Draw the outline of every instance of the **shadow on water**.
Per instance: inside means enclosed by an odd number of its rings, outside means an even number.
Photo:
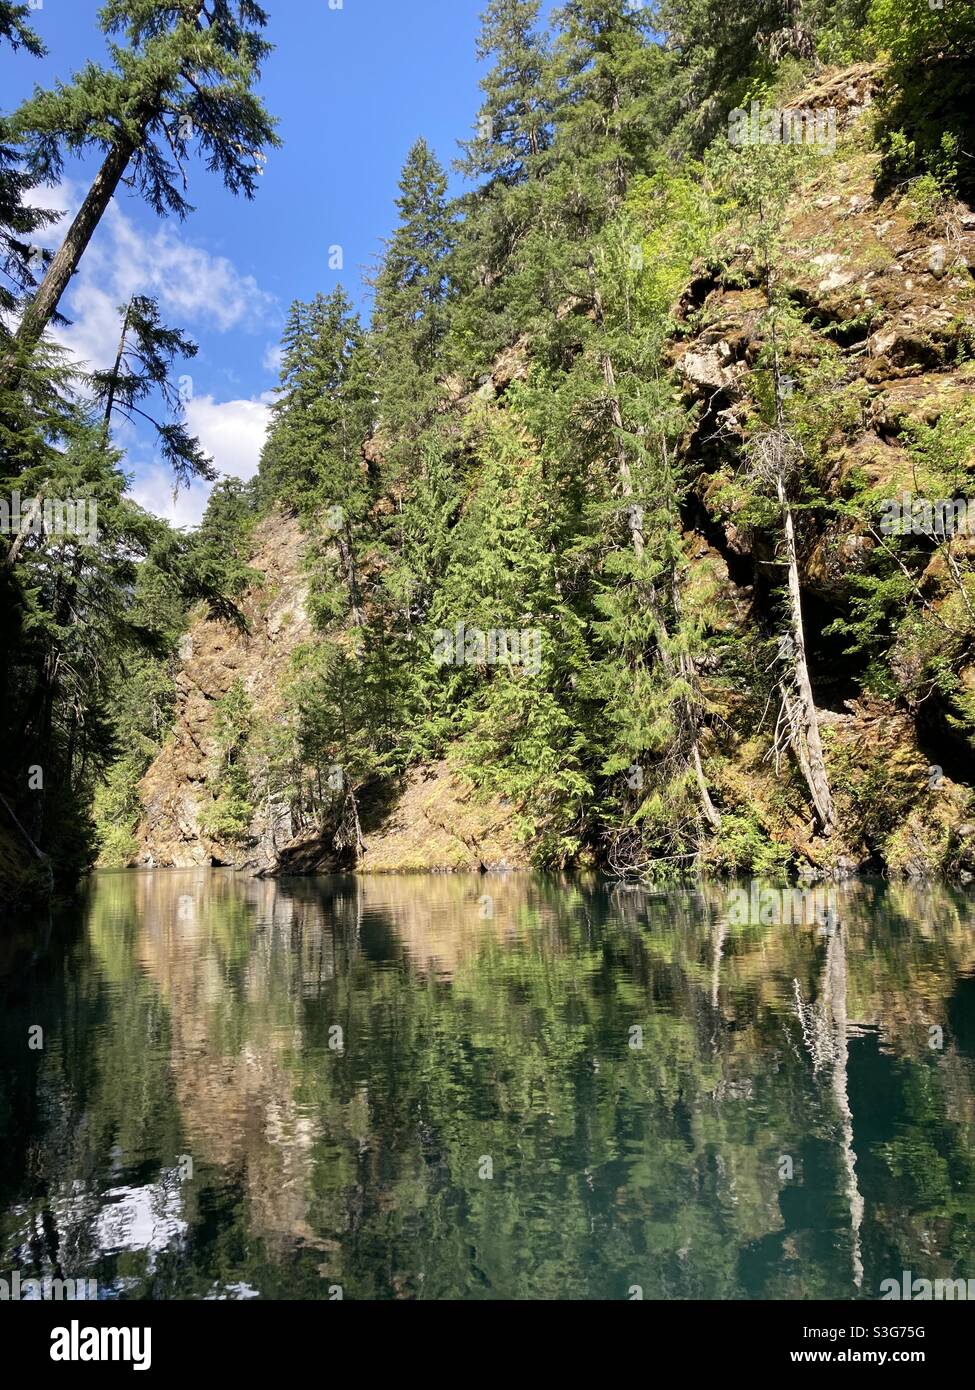
[[[665,892],[530,875],[257,881],[221,869],[95,875],[83,900],[51,923],[46,939],[29,929],[5,940],[0,961],[0,1272],[97,1279],[102,1297],[494,1298],[728,1298],[879,1297],[881,1281],[908,1269],[926,1277],[975,1277],[971,1234],[975,1204],[975,904],[963,892],[861,883],[803,893],[757,885],[707,885]]]

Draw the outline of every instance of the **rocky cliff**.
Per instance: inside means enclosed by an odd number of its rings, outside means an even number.
[[[172,733],[139,786],[144,813],[136,833],[139,848],[136,864],[186,868],[195,866],[244,862],[257,869],[272,867],[279,846],[291,839],[290,826],[266,823],[259,817],[251,829],[255,844],[246,850],[212,841],[201,828],[201,816],[210,799],[207,786],[216,754],[214,738],[214,707],[238,680],[263,719],[273,719],[280,686],[293,651],[312,634],[306,609],[307,585],[304,573],[304,540],[297,519],[276,512],[263,520],[256,530],[252,565],[263,577],[240,598],[241,624],[201,615],[191,625],[182,650],[182,665],[177,677],[177,709]]]
[[[215,841],[202,827],[211,798],[209,783],[217,753],[214,720],[217,704],[239,680],[260,724],[274,722],[292,655],[314,636],[307,605],[306,542],[297,519],[276,511],[262,521],[255,534],[252,566],[262,577],[240,598],[241,624],[201,615],[190,626],[177,679],[177,710],[172,732],[139,786],[144,813],[136,832],[138,848],[133,865],[181,868],[226,864],[255,872],[305,874],[330,871],[342,865],[327,834],[295,825],[288,806],[259,804],[244,841]],[[365,872],[422,870],[455,871],[525,866],[528,854],[513,832],[511,810],[496,799],[475,800],[470,789],[443,762],[414,770],[388,800],[364,818],[365,844],[358,867]]]
[[[901,689],[887,699],[865,691],[866,661],[846,653],[847,642],[830,625],[851,611],[853,584],[884,537],[839,505],[856,492],[895,498],[918,489],[907,444],[914,424],[931,426],[973,398],[975,214],[961,204],[922,209],[900,188],[884,189],[880,156],[868,140],[870,112],[879,76],[875,69],[863,66],[824,77],[792,105],[837,109],[840,139],[835,150],[817,160],[793,199],[781,229],[779,279],[799,327],[791,346],[790,369],[799,372],[829,362],[830,379],[817,399],[825,424],[825,496],[835,513],[827,528],[808,527],[799,558],[813,685],[838,802],[838,829],[828,842],[817,836],[802,798],[792,798],[768,756],[768,739],[741,737],[719,775],[723,804],[750,808],[772,840],[789,845],[800,865],[842,873],[868,867],[922,877],[939,866],[969,876],[973,864],[972,759],[950,703],[936,688],[919,699],[914,688],[914,653],[903,651]],[[672,360],[698,413],[683,447],[697,479],[688,509],[688,553],[699,584],[705,572],[719,588],[725,630],[745,637],[773,631],[770,576],[781,561],[767,537],[737,523],[722,494],[741,463],[756,404],[753,370],[767,341],[765,301],[752,247],[725,244],[700,271],[683,296]],[[944,552],[935,546],[917,585],[923,624],[936,624],[950,597]],[[964,664],[962,686],[975,689],[975,668]]]
[[[878,74],[862,66],[822,77],[793,104],[838,111],[837,149],[813,161],[782,225],[780,280],[801,329],[790,349],[795,370],[829,362],[823,409],[837,416],[825,430],[826,496],[832,505],[847,497],[853,482],[894,497],[914,485],[907,439],[912,423],[931,425],[973,395],[975,376],[972,301],[975,270],[975,214],[961,204],[922,211],[899,189],[884,190],[878,153],[865,133]],[[807,872],[839,875],[867,867],[918,876],[945,869],[967,875],[975,869],[975,811],[968,779],[975,766],[950,704],[936,689],[916,700],[906,668],[902,692],[870,693],[862,662],[850,656],[830,624],[850,611],[851,583],[882,539],[838,506],[828,526],[803,531],[799,559],[813,688],[837,804],[837,830],[828,840],[817,834],[802,789],[779,776],[760,720],[750,731],[746,696],[736,702],[715,680],[711,695],[718,717],[703,749],[721,806],[746,813]],[[295,648],[311,639],[302,535],[297,520],[275,513],[258,528],[253,564],[265,577],[243,597],[246,629],[202,617],[192,625],[178,685],[178,711],[172,735],[143,780],[138,863],[181,867],[224,862],[259,871],[320,872],[339,867],[328,837],[292,824],[287,814],[257,810],[245,848],[213,842],[200,828],[212,759],[214,706],[239,678],[263,721],[273,721],[282,681]],[[751,246],[719,244],[688,285],[678,308],[670,360],[695,419],[682,447],[695,482],[684,515],[690,589],[713,588],[719,629],[739,643],[773,636],[774,543],[753,527],[739,525],[725,498],[755,415],[754,368],[766,344],[767,309]],[[506,804],[476,800],[445,763],[415,770],[366,826],[362,870],[473,869],[527,862]],[[524,372],[529,346],[522,340],[504,355],[492,377],[473,389],[458,381],[451,392],[457,410],[476,398],[503,406],[505,390]],[[944,554],[936,548],[917,588],[932,622],[947,599]],[[975,665],[961,670],[963,687],[975,694]]]

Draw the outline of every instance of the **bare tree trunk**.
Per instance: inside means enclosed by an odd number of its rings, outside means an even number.
[[[773,269],[767,254],[764,265],[764,286],[769,318],[775,398],[775,429],[764,441],[764,468],[772,475],[782,518],[787,567],[792,666],[799,711],[798,729],[790,716],[790,726],[793,730],[793,742],[822,832],[828,836],[833,828],[835,812],[823,751],[818,718],[807,664],[794,519],[788,493],[790,450],[796,448],[789,437],[784,407],[784,390],[773,302]]]
[[[864,1213],[864,1200],[859,1188],[856,1167],[857,1158],[853,1141],[853,1120],[849,1097],[848,1074],[847,973],[845,938],[842,928],[835,928],[828,941],[824,977],[824,1001],[833,1025],[833,1054],[832,1089],[840,1119],[840,1130],[846,1194],[850,1217],[854,1285],[859,1289],[862,1285],[864,1270],[862,1257],[861,1230]]]
[[[126,306],[117,353],[110,379],[109,388],[107,394],[103,423],[106,445],[110,439],[111,418],[114,407],[115,399],[124,356],[128,329],[132,308],[132,299]]]
[[[834,808],[821,740],[818,715],[815,705],[807,663],[794,523],[783,476],[779,469],[776,479],[776,490],[782,514],[787,564],[791,639],[791,658],[796,690],[800,708],[800,736],[802,743],[797,752],[821,828],[826,835],[831,832],[834,820]]]
[[[21,550],[37,516],[43,505],[44,495],[43,491],[32,500],[32,504],[21,520],[21,524],[2,563],[2,571],[7,574],[14,568]]]

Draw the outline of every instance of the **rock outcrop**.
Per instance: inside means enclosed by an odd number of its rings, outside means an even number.
[[[347,856],[336,853],[328,833],[293,826],[288,808],[258,806],[246,840],[231,844],[212,839],[201,826],[210,799],[207,783],[215,758],[214,707],[239,679],[261,724],[274,720],[292,654],[314,634],[307,610],[306,541],[298,520],[275,511],[256,530],[252,565],[263,577],[241,597],[242,626],[201,615],[190,627],[177,680],[177,711],[171,735],[139,784],[144,813],[136,832],[138,850],[133,865],[178,868],[226,865],[261,874],[316,874],[349,867]],[[362,813],[366,847],[356,867],[366,873],[421,870],[442,872],[496,870],[527,866],[528,856],[513,830],[513,812],[497,798],[480,800],[446,762],[412,770],[392,799]]]
[[[778,252],[777,281],[807,335],[789,346],[800,369],[830,356],[836,375],[825,396],[845,400],[848,413],[826,441],[824,493],[830,503],[848,495],[851,479],[893,498],[916,487],[904,435],[911,422],[931,425],[974,393],[972,278],[975,273],[975,215],[957,203],[932,215],[898,190],[883,192],[879,154],[854,137],[823,156],[787,211]],[[827,842],[817,837],[801,797],[793,803],[768,760],[767,745],[745,739],[718,775],[721,804],[749,808],[773,841],[788,846],[800,864],[839,875],[866,866],[923,877],[948,860],[964,875],[971,872],[971,790],[943,774],[938,745],[950,736],[951,712],[939,709],[937,692],[931,692],[926,733],[906,691],[903,701],[867,695],[843,660],[844,638],[826,629],[849,608],[852,584],[879,542],[871,528],[838,518],[800,549],[801,582],[813,656],[813,683],[830,763],[838,784],[840,830]],[[752,372],[766,343],[765,297],[750,246],[728,246],[698,271],[681,304],[672,361],[698,416],[684,449],[697,477],[689,518],[707,535],[704,546],[726,631],[769,631],[771,571],[777,558],[769,543],[722,508],[719,495],[740,464],[754,411]],[[870,107],[876,72],[864,67],[824,79],[792,104],[813,107],[820,103],[839,105],[841,131]],[[921,582],[933,614],[941,601],[935,579],[943,558],[936,551]],[[687,546],[692,565],[702,546],[699,530],[688,528]],[[965,668],[961,679],[971,688],[975,672]]]
[[[210,799],[206,786],[216,753],[213,726],[214,707],[239,678],[260,720],[273,720],[283,678],[294,650],[313,635],[306,604],[307,583],[304,571],[305,541],[298,519],[275,511],[256,530],[252,566],[264,577],[245,592],[240,602],[243,626],[202,615],[193,622],[183,645],[181,668],[177,677],[177,709],[172,733],[139,785],[144,814],[135,834],[139,847],[135,861],[138,865],[185,868],[215,864],[233,864],[261,871],[275,867],[278,850],[294,837],[291,826],[275,817],[273,825],[258,814],[252,827],[252,845],[243,848],[212,841],[201,828],[201,815]]]
[[[877,71],[864,65],[824,75],[791,106],[835,108],[840,140],[818,158],[785,217],[777,276],[797,322],[807,331],[809,364],[829,355],[835,379],[823,389],[854,409],[826,444],[825,497],[837,501],[853,476],[894,496],[912,487],[911,460],[902,436],[910,421],[931,424],[973,394],[975,215],[959,204],[932,215],[898,190],[883,192],[879,154],[854,132],[872,103]],[[708,764],[723,811],[741,809],[810,873],[846,874],[870,866],[921,877],[949,860],[961,874],[975,873],[975,814],[970,787],[946,777],[938,764],[938,739],[950,737],[950,711],[922,737],[920,713],[905,700],[869,695],[839,659],[842,638],[829,635],[829,624],[849,605],[851,576],[861,572],[878,542],[868,527],[841,518],[804,534],[799,560],[811,655],[813,689],[836,790],[839,829],[828,841],[817,834],[800,788],[791,788],[769,759],[768,732],[749,734],[728,692],[708,692],[736,735]],[[266,873],[321,873],[348,866],[323,834],[293,827],[286,814],[257,813],[246,849],[214,843],[200,829],[213,754],[213,706],[240,678],[261,719],[272,720],[291,653],[313,635],[305,604],[304,543],[298,520],[275,514],[259,526],[253,563],[265,578],[244,597],[247,632],[206,618],[194,623],[178,682],[179,702],[173,734],[143,780],[138,863],[184,867],[222,862]],[[690,602],[696,587],[709,590],[712,629],[737,642],[769,637],[774,543],[738,521],[718,497],[740,460],[754,412],[753,377],[768,332],[764,294],[752,247],[716,245],[707,264],[700,265],[679,306],[670,362],[697,417],[683,450],[696,481],[684,517]],[[361,871],[470,870],[523,865],[528,857],[515,832],[513,811],[499,800],[481,803],[445,762],[412,771],[390,804],[364,808]],[[531,346],[521,338],[480,382],[446,382],[453,408],[498,400],[527,370]],[[922,581],[931,608],[938,606],[939,555]],[[382,441],[374,439],[363,452],[369,465],[381,459]],[[966,688],[975,693],[975,667],[961,672]],[[706,657],[699,670],[706,688],[711,672]],[[934,692],[925,717],[938,709]]]

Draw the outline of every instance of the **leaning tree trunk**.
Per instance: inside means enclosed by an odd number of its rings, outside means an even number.
[[[55,255],[33,299],[26,308],[16,335],[16,343],[29,353],[40,339],[57,310],[60,300],[117,188],[137,146],[129,139],[113,146],[98,172],[58,251]]]
[[[798,709],[792,708],[792,694],[786,686],[783,691],[789,725],[794,733],[794,741],[800,763],[821,828],[828,835],[834,823],[834,809],[807,662],[794,522],[780,458],[780,465],[776,472],[776,490],[782,516],[787,569],[791,644],[790,653]]]
[[[807,785],[819,825],[824,835],[829,835],[833,829],[835,814],[807,661],[794,519],[788,491],[788,479],[793,464],[801,455],[801,449],[789,435],[784,407],[785,391],[774,312],[773,271],[770,256],[766,254],[763,270],[763,282],[769,320],[775,407],[775,426],[758,441],[760,471],[773,482],[781,514],[787,571],[792,689],[788,679],[782,682],[783,703],[789,730],[789,738]]]
[[[64,238],[31,302],[25,308],[15,339],[21,358],[29,358],[57,310],[60,301],[87,248],[96,229],[119,185],[131,159],[145,138],[151,120],[157,113],[161,89],[143,96],[132,114],[137,136],[118,140],[108,152]],[[0,374],[0,384],[10,389],[16,385],[19,370],[18,353],[13,352],[4,360]],[[198,23],[206,0],[190,0],[186,20]]]

